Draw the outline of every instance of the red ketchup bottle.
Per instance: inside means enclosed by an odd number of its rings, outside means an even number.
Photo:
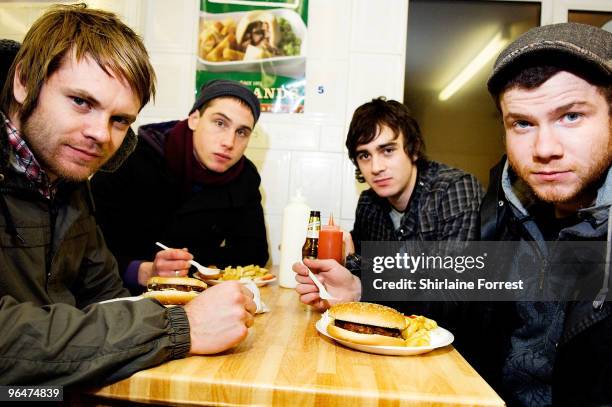
[[[319,233],[318,254],[318,259],[335,259],[338,263],[343,264],[343,233],[339,226],[334,224],[333,213],[329,219],[328,225],[323,225]]]

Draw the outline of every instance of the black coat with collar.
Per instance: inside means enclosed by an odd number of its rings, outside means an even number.
[[[261,179],[254,164],[247,159],[242,173],[228,184],[220,186],[207,186],[187,199],[181,199],[180,184],[167,169],[161,146],[174,122],[170,122],[139,129],[138,145],[135,150],[118,170],[112,173],[99,173],[94,176],[91,183],[96,209],[96,216],[109,247],[118,260],[122,273],[132,260],[152,261],[159,249],[154,242],[159,241],[171,247],[187,248],[201,264],[221,267],[254,264],[264,266],[268,259],[268,246],[259,186]]]
[[[592,302],[567,302],[565,318],[562,334],[557,346],[556,357],[553,371],[552,392],[554,405],[612,405],[612,303],[608,292],[608,301],[600,308],[595,308]],[[504,397],[509,404],[513,404],[513,394],[505,394],[500,384],[500,376],[503,363],[510,346],[510,335],[520,322],[513,303],[473,303],[471,307],[479,311],[470,315],[478,315],[477,330],[485,335],[475,335],[473,354],[471,361],[479,371]],[[489,188],[481,205],[481,240],[532,240],[533,238],[525,225],[530,219],[517,217],[501,188],[505,158],[491,170]],[[593,229],[593,239],[606,240],[605,230],[609,227],[605,221]],[[480,352],[475,348],[487,345],[482,337],[486,338],[490,350]]]

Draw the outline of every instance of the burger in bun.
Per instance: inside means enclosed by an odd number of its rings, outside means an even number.
[[[149,279],[147,283],[147,291],[142,296],[146,298],[153,298],[165,305],[183,305],[195,298],[199,294],[204,291],[207,287],[206,283],[194,278],[184,277],[163,277],[157,276]]]
[[[332,320],[327,327],[327,333],[334,338],[359,344],[377,346],[406,346],[405,340],[402,335],[402,331],[406,329],[406,320],[403,314],[389,307],[377,304],[361,302],[351,302],[334,305],[327,311]]]

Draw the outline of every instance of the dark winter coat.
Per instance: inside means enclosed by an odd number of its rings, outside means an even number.
[[[159,241],[171,247],[181,248],[186,247],[199,263],[219,267],[254,264],[264,266],[268,259],[268,246],[259,186],[261,179],[254,164],[247,159],[241,174],[226,185],[216,186],[202,186],[189,197],[181,200],[181,184],[167,168],[164,155],[164,144],[169,132],[177,121],[139,127],[137,148],[116,172],[110,173],[97,173],[92,180],[92,190],[96,207],[96,216],[109,247],[118,259],[120,270],[124,271],[132,260],[152,261],[159,249],[154,242]]]
[[[609,292],[607,301],[599,308],[595,302],[570,302],[561,304],[563,319],[557,339],[551,344],[546,344],[546,338],[542,338],[542,343],[523,351],[531,353],[539,346],[552,346],[553,364],[551,381],[553,405],[612,405],[612,305]],[[490,186],[481,207],[482,226],[481,224],[482,240],[524,240],[536,243],[543,238],[533,216],[523,205],[510,183],[509,170],[505,159],[492,170]],[[507,392],[502,384],[501,373],[507,356],[518,349],[512,350],[511,341],[524,323],[525,303],[492,303],[488,304],[472,304],[473,308],[478,308],[479,332],[487,334],[490,352],[475,351],[473,362],[483,375],[492,382],[510,404],[520,399],[520,395]],[[556,241],[579,241],[598,240],[605,241],[608,235],[610,205],[612,201],[612,170],[609,170],[592,207],[579,210],[576,224],[560,229]],[[474,335],[474,343],[479,340],[480,335]],[[542,311],[534,308],[535,315]],[[539,245],[529,245],[536,250]],[[533,257],[542,255],[534,252]],[[606,249],[610,250],[609,240]]]
[[[0,385],[49,384],[61,385],[84,384],[100,384],[125,378],[138,371],[187,354],[190,346],[189,325],[182,307],[167,309],[153,300],[119,301],[103,304],[98,302],[129,295],[122,285],[115,259],[106,246],[93,216],[93,207],[87,182],[60,184],[53,200],[45,199],[30,181],[14,170],[10,163],[10,154],[5,127],[3,122],[0,126],[0,327]]]

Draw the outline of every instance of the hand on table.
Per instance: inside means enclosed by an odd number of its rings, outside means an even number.
[[[322,300],[319,296],[319,290],[309,276],[307,268],[303,265],[299,263],[295,263],[292,267],[293,271],[296,272],[296,280],[298,283],[295,289],[300,296],[300,301],[311,306],[319,311],[323,311],[327,309],[332,305],[336,303],[343,302],[358,301],[361,296],[361,283],[359,279],[333,259],[319,260],[304,259],[304,262],[325,286],[327,290],[331,295],[340,300],[334,301]]]
[[[138,280],[140,285],[146,286],[147,282],[150,278],[155,276],[168,277],[180,277],[187,276],[190,266],[189,260],[193,260],[193,256],[189,253],[187,248],[181,249],[168,249],[157,252],[153,262],[141,262],[138,272]]]
[[[240,343],[247,335],[249,327],[253,325],[256,308],[252,292],[236,281],[229,281],[208,288],[201,294],[184,306],[190,325],[191,347],[190,352],[196,354],[211,354],[224,351]]]

